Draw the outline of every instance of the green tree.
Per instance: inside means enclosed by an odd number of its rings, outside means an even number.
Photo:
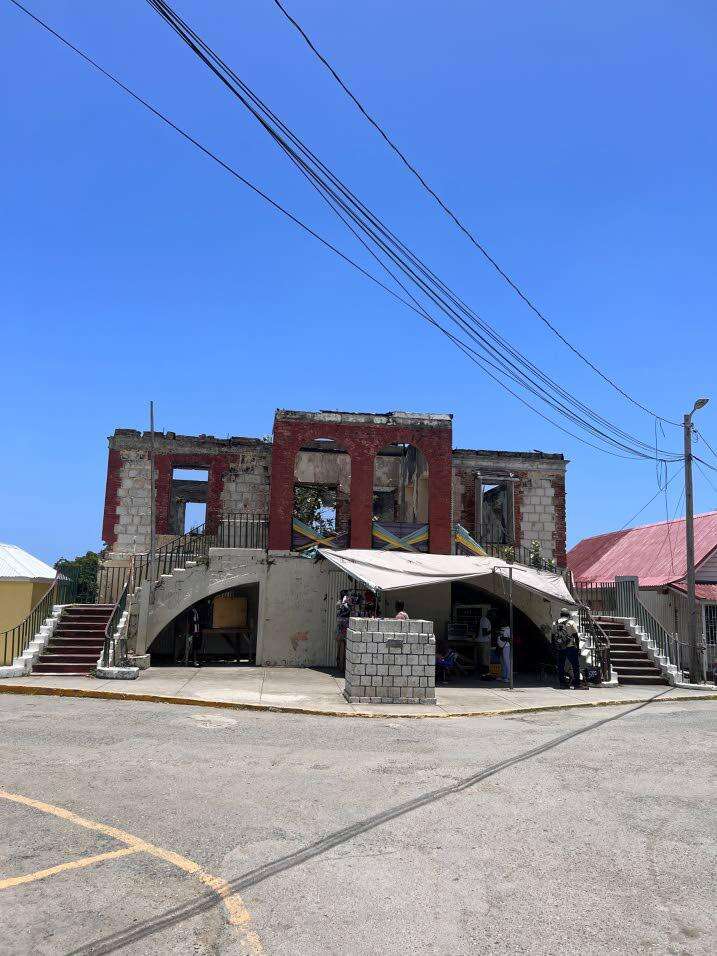
[[[92,602],[96,596],[97,588],[97,581],[100,557],[97,553],[89,551],[85,554],[69,559],[63,556],[56,561],[54,567],[60,573],[77,585],[77,599]]]
[[[321,535],[335,532],[335,516],[336,498],[335,489],[326,486],[312,485],[310,486],[299,486],[295,487],[294,510],[294,515]]]

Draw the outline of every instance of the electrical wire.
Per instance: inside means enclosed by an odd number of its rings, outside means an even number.
[[[713,455],[717,458],[717,452],[714,448],[708,441],[702,432],[697,429],[693,425],[693,430],[695,435],[703,442]]]
[[[710,477],[702,467],[698,458],[695,461],[698,469],[704,478],[715,492],[717,494],[717,485],[715,485]]]
[[[565,434],[588,446],[620,458],[628,457],[604,449],[569,430],[544,414],[491,372],[490,367],[477,353],[429,315],[415,300],[407,301],[305,223],[190,134],[176,124],[148,101],[134,91],[87,54],[16,0],[10,0],[11,3],[132,98],[247,187],[295,224],[388,294],[426,320],[456,345],[469,359],[486,373],[495,383],[544,420]],[[367,245],[368,252],[375,255]]]
[[[558,339],[610,386],[636,407],[650,415],[657,421],[681,427],[680,422],[674,422],[658,414],[635,398],[596,365],[559,330],[501,266],[474,234],[429,184],[413,162],[411,162],[385,129],[369,112],[328,60],[318,49],[299,22],[293,17],[279,0],[272,0],[285,18],[300,35],[308,47],[329,72],[361,113],[420,184],[519,297]]]
[[[416,285],[423,294],[500,364],[500,371],[564,416],[600,440],[635,457],[646,459],[656,457],[652,447],[607,421],[547,377],[476,315],[338,179],[260,99],[208,45],[164,0],[146,0],[177,34],[237,98],[336,211],[338,207],[375,246]],[[680,460],[678,453],[658,450],[658,456],[670,461]],[[529,376],[536,375],[556,394],[549,393],[544,385]],[[575,413],[576,406],[582,414]]]
[[[619,532],[625,530],[641,514],[656,500],[671,483],[677,475],[681,473],[680,470],[676,470],[667,480],[663,490],[662,486],[658,490],[640,510],[630,517],[619,530]]]
[[[669,513],[666,525],[666,534],[659,549],[656,553],[650,566],[644,574],[644,578],[649,578],[651,572],[664,550],[665,544],[669,542],[672,550]],[[683,485],[682,491],[678,499],[672,519],[672,523],[674,523],[680,508],[681,503],[685,494],[685,486]],[[674,575],[674,554],[671,552],[671,566]]]
[[[410,298],[413,304],[396,293],[331,243],[326,240],[230,166],[170,120],[163,114],[50,27],[16,0],[11,0],[12,3],[127,93],[249,188],[300,227],[404,305],[416,312],[450,339],[472,361],[491,377],[493,381],[546,421],[565,433],[591,447],[615,455],[614,451],[597,446],[563,427],[527,401],[496,375],[505,375],[505,369],[481,356],[470,346],[460,340],[428,314],[395,275],[354,230],[352,232]],[[330,202],[337,194],[323,197]],[[617,453],[616,457],[628,457]],[[495,374],[491,373],[490,368],[494,368]]]

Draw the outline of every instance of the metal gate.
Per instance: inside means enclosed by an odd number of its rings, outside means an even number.
[[[336,639],[336,610],[341,590],[350,589],[356,585],[353,579],[344,571],[337,569],[333,569],[328,572],[327,579],[326,614],[324,639],[320,666],[335,667],[337,654]]]

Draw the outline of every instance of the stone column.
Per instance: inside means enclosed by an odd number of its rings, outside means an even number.
[[[352,703],[435,704],[435,640],[432,621],[384,619],[351,618],[347,632],[345,698]]]

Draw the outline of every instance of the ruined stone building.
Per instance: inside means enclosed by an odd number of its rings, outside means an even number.
[[[316,487],[328,503],[335,530],[344,535],[345,547],[372,548],[372,519],[389,524],[428,524],[427,551],[451,553],[453,528],[458,523],[480,543],[528,548],[538,540],[543,555],[564,566],[566,550],[565,492],[566,462],[562,454],[456,449],[452,448],[452,416],[402,413],[304,412],[277,410],[272,440],[242,437],[186,436],[169,431],[155,434],[155,519],[159,545],[186,531],[185,512],[188,504],[204,504],[206,527],[218,528],[229,515],[265,516],[269,523],[268,545],[273,549],[290,550],[296,535],[292,525],[297,489]],[[111,554],[144,552],[149,548],[150,433],[118,428],[110,439],[102,540]],[[187,470],[200,473],[189,478],[181,476]]]
[[[453,449],[451,414],[308,412],[277,410],[271,438],[188,436],[167,432],[154,435],[154,515],[159,558],[158,572],[145,624],[136,616],[129,632],[132,649],[140,656],[148,650],[153,664],[178,660],[189,608],[200,608],[206,649],[237,662],[295,666],[330,665],[335,661],[336,604],[341,588],[361,588],[360,578],[349,577],[321,556],[328,552],[360,554],[381,551],[485,555],[532,564],[535,559],[565,565],[565,460],[562,454]],[[110,438],[103,531],[106,567],[135,568],[150,546],[150,434],[119,428]],[[413,615],[433,621],[439,635],[461,614],[475,615],[481,607],[505,608],[505,596],[465,584],[438,584],[417,588],[407,596]],[[540,635],[553,610],[544,599],[526,592],[516,612],[525,615],[525,630]],[[386,596],[377,595],[376,611],[391,615]]]

